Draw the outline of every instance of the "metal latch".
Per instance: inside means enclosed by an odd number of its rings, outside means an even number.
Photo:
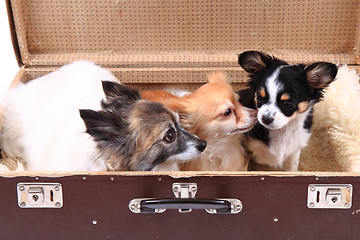
[[[184,199],[195,198],[195,197],[197,190],[197,184],[195,183],[173,183],[172,188],[174,194],[176,199]],[[188,213],[192,211],[192,209],[179,209],[179,212],[182,213]]]
[[[352,194],[353,188],[351,184],[310,184],[308,187],[308,199],[307,204],[308,208],[317,209],[347,209],[351,208],[352,204]]]
[[[172,188],[175,198],[195,198],[195,197],[197,190],[197,184],[195,183],[173,183]]]
[[[18,183],[17,187],[18,203],[19,208],[61,208],[63,205],[62,184],[58,183]]]

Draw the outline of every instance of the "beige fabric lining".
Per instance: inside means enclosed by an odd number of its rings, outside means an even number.
[[[247,80],[246,73],[239,67],[221,67],[202,67],[192,68],[188,67],[178,68],[129,68],[107,67],[106,69],[110,70],[116,77],[124,83],[175,83],[173,84],[182,83],[207,83],[207,74],[217,70],[222,70],[227,72],[230,82],[246,82]],[[58,69],[57,67],[31,67],[26,69],[26,74],[28,75],[28,79],[24,78],[23,81],[31,80],[47,74],[54,71]]]
[[[11,0],[20,49],[23,62],[28,65],[62,65],[80,58],[91,60],[104,65],[168,66],[236,66],[236,54],[244,50],[255,49],[266,51],[291,62],[325,61],[354,64],[359,47],[359,19],[360,5],[358,0],[333,0],[301,1],[285,0],[273,1],[234,0],[198,1],[182,0],[178,1],[106,0],[73,0],[53,1],[35,0],[29,1]]]
[[[234,53],[222,54],[202,54],[178,52],[166,53],[140,54],[122,54],[98,52],[94,53],[65,53],[61,54],[57,53],[45,54],[33,54],[24,62],[26,65],[37,66],[61,66],[74,61],[84,59],[91,61],[104,66],[129,67],[214,67],[239,67],[238,62],[238,57],[236,53],[240,53],[243,51],[238,51]],[[356,58],[354,54],[313,54],[309,53],[277,51],[274,50],[269,53],[290,63],[309,63],[321,61],[325,61],[338,64],[353,63],[355,58]]]

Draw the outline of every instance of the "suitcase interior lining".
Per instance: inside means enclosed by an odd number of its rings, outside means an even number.
[[[306,63],[321,61],[352,65],[359,72],[360,27],[360,7],[358,0],[334,1],[323,0],[313,1],[309,0],[301,1],[281,0],[276,2],[247,0],[205,1],[152,1],[73,0],[55,1],[33,0],[29,1],[17,0],[7,0],[14,22],[13,32],[19,46],[19,58],[23,65],[11,86],[15,86],[20,82],[26,82],[49,73],[70,62],[81,59],[90,60],[110,70],[122,83],[148,90],[175,88],[192,91],[206,82],[206,74],[215,70],[225,70],[237,91],[246,86],[247,75],[237,64],[237,54],[245,50],[255,49],[267,52],[291,63]],[[177,177],[184,177],[206,175],[255,175],[262,174],[279,175],[324,175],[319,172],[299,172],[295,173],[281,172],[183,172],[162,173],[110,172],[101,174],[140,175],[158,175],[165,174]],[[335,166],[325,174],[343,175],[356,173],[339,173],[345,170]],[[311,149],[303,151],[307,159],[311,158]],[[329,147],[333,139],[327,138]],[[38,175],[28,171],[28,175]],[[14,176],[19,173],[8,173]],[[336,158],[334,154],[328,158]],[[320,168],[316,171],[324,171]]]
[[[360,32],[360,8],[357,0],[333,1],[321,0],[315,1],[309,0],[301,1],[281,0],[274,3],[270,1],[235,0],[202,2],[185,0],[177,1],[145,1],[140,0],[128,1],[96,0],[92,1],[80,0],[65,0],[60,2],[39,0],[26,1],[20,0],[10,0],[22,62],[26,65],[39,66],[63,65],[77,59],[86,59],[94,61],[102,65],[115,66],[237,66],[236,54],[248,49],[260,49],[290,62],[330,61],[336,63],[359,64]]]

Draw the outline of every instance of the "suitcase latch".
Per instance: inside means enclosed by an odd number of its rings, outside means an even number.
[[[308,186],[308,200],[307,204],[308,208],[317,209],[347,209],[351,208],[352,204],[352,191],[353,189],[351,184],[333,184],[335,185],[327,184],[312,184]]]
[[[173,183],[172,188],[175,198],[180,199],[184,199],[195,198],[195,197],[197,190],[197,184],[195,183]],[[179,212],[182,213],[188,213],[192,211],[192,209],[179,209]]]
[[[18,203],[19,208],[61,208],[63,205],[62,189],[62,185],[58,183],[18,183],[17,187]]]

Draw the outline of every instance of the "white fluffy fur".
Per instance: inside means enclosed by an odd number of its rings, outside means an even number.
[[[359,76],[355,74],[355,72],[345,67],[339,68],[339,74],[344,76],[341,81],[335,81],[333,86],[330,90],[326,92],[326,99],[325,103],[328,104],[330,116],[332,120],[333,126],[330,130],[331,137],[338,140],[336,143],[338,149],[337,154],[338,163],[347,171],[354,172],[360,172],[360,96]]]
[[[248,143],[248,147],[254,154],[256,158],[256,162],[262,164],[266,164],[277,169],[283,169],[291,171],[298,171],[299,160],[301,149],[305,147],[310,137],[310,133],[306,131],[303,127],[304,122],[310,110],[310,107],[308,110],[302,113],[299,113],[292,119],[283,127],[279,129],[269,129],[269,137],[271,140],[268,147],[262,141],[254,139],[250,139]]]
[[[337,76],[337,80],[330,84],[325,92],[323,101],[315,105],[314,110],[314,125],[312,131],[312,135],[307,148],[305,148],[301,156],[300,169],[306,171],[335,171],[360,172],[360,88],[359,81],[360,79],[355,70],[349,68],[344,66],[339,68]]]
[[[9,167],[7,164],[0,163],[0,172],[5,172],[14,171],[21,172],[25,171],[25,169],[24,165],[19,162],[16,162],[16,166],[15,164],[14,168]]]
[[[119,82],[110,72],[89,62],[79,61],[74,63],[67,65],[52,73],[32,81],[27,84],[22,84],[10,91],[4,100],[5,110],[3,127],[1,133],[1,149],[10,157],[15,157],[23,159],[28,170],[43,171],[102,171],[107,169],[105,163],[97,154],[96,144],[89,135],[85,133],[85,125],[79,114],[79,109],[87,109],[100,110],[100,101],[104,96],[101,81],[106,80]]]
[[[207,139],[207,146],[204,152],[199,157],[200,161],[194,161],[187,163],[187,169],[201,169],[201,171],[246,171],[248,163],[245,158],[245,151],[241,143],[243,142],[244,135],[240,133],[217,137],[215,136]]]

